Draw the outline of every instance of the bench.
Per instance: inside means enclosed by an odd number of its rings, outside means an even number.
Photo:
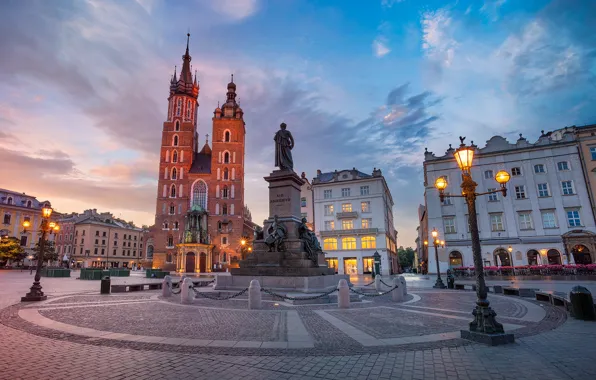
[[[140,284],[123,284],[111,285],[111,292],[114,293],[129,292],[138,291],[149,290],[157,290],[162,288],[162,283],[142,283]]]
[[[470,290],[475,291],[476,289],[476,285],[474,284],[456,284],[458,283],[454,284],[454,288],[457,290]]]
[[[504,295],[514,295],[522,297],[535,297],[535,294],[538,289],[527,288],[507,287],[503,287],[502,290]]]
[[[569,300],[566,293],[561,292],[549,291],[535,291],[535,297],[537,301],[544,301],[549,303],[555,306],[561,306],[566,308],[570,301]]]

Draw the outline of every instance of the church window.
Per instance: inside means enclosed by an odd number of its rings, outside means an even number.
[[[171,204],[170,205],[169,210],[169,214],[172,215],[176,214],[175,213],[175,207],[173,203]]]
[[[231,134],[230,131],[225,131],[224,134],[224,142],[230,142],[231,138]]]
[[[206,210],[207,208],[207,186],[205,182],[201,180],[200,180],[194,184],[193,189],[193,205],[197,205],[201,207]]]
[[[223,175],[223,180],[229,180],[229,173],[228,168],[224,168]]]
[[[177,186],[173,185],[171,187],[170,193],[170,197],[175,198],[176,196],[176,187]]]
[[[180,229],[179,228],[179,222],[177,221],[175,221],[173,225],[173,229],[176,230]]]
[[[175,124],[175,131],[180,131],[180,122],[178,119]]]
[[[187,104],[187,108],[186,110],[187,114],[187,118],[190,118],[191,116],[191,101],[188,101]]]
[[[168,175],[169,171],[167,167],[164,169],[164,179],[168,179]]]
[[[228,211],[227,204],[223,204],[222,209],[222,215],[228,215]]]
[[[175,163],[178,161],[178,154],[176,150],[174,150],[172,156],[172,162]]]
[[[230,153],[226,151],[224,154],[224,163],[230,163]]]
[[[176,116],[180,116],[181,115],[182,101],[181,99],[178,99],[177,102],[176,112]]]
[[[173,235],[169,235],[167,239],[167,246],[169,247],[173,247],[174,245],[174,240]]]
[[[227,199],[229,197],[229,193],[228,188],[225,184],[222,191],[222,198]]]
[[[163,190],[162,197],[164,197],[164,199],[167,195],[167,186],[165,183],[163,186]]]
[[[227,237],[225,236],[221,238],[222,245],[227,245]],[[224,261],[225,263],[226,258],[226,254],[225,252],[223,256]]]
[[[176,180],[177,178],[177,170],[176,168],[172,168],[171,178],[172,180]]]
[[[178,146],[178,142],[179,140],[177,135],[174,135],[173,140],[173,146]]]
[[[166,229],[166,231],[169,227],[169,225],[167,221],[165,221],[163,225],[163,229]]]

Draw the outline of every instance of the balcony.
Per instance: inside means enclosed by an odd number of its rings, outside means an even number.
[[[358,218],[358,214],[356,211],[352,211],[350,212],[339,212],[336,214],[337,218],[338,219],[357,218]]]
[[[366,229],[358,229],[340,230],[324,231],[320,231],[321,238],[322,237],[326,237],[342,235],[365,235],[378,234],[379,229],[377,228],[368,228]]]

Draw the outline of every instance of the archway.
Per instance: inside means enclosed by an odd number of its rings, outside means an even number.
[[[207,272],[207,255],[203,252],[201,252],[199,258],[199,270],[202,274],[203,273]]]
[[[186,273],[193,273],[195,272],[196,260],[195,254],[193,252],[189,252],[186,256],[186,263],[185,270],[186,268]]]
[[[551,265],[561,265],[561,256],[559,251],[555,249],[549,249],[547,253],[548,264]]]
[[[574,246],[571,252],[573,256],[574,262],[577,264],[591,264],[592,260],[591,255],[589,250],[585,245],[579,244],[575,246]]]
[[[511,266],[511,262],[509,253],[503,248],[497,248],[494,252],[494,261],[496,266]]]
[[[536,250],[532,249],[527,252],[527,257],[528,265],[538,265],[542,263],[539,263],[539,252]]]
[[[454,267],[463,267],[463,263],[462,254],[458,251],[452,251],[449,255],[449,266],[453,268]]]

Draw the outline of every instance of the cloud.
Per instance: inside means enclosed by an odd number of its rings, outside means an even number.
[[[485,0],[483,5],[480,9],[480,12],[488,17],[493,21],[497,21],[499,18],[499,12],[501,7],[505,4],[507,0]]]
[[[258,9],[259,4],[258,0],[219,0],[215,1],[210,1],[212,8],[217,12],[224,16],[232,19],[238,21],[249,17],[253,15]]]
[[[405,1],[406,0],[381,0],[381,3],[382,7],[387,8],[391,8],[392,6]]]
[[[422,26],[422,50],[427,57],[436,67],[439,71],[444,67],[450,67],[455,57],[455,51],[457,46],[457,42],[452,36],[453,21],[447,8],[437,10],[424,12],[421,20]]]
[[[382,37],[378,37],[378,38],[374,40],[372,45],[373,49],[373,51],[376,57],[379,58],[383,57],[391,51],[387,46],[386,43],[386,39]]]

